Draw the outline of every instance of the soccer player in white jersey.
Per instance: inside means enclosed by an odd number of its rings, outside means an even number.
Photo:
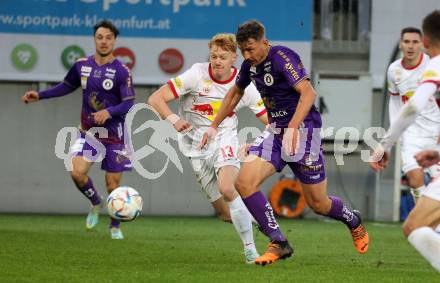
[[[399,46],[403,54],[403,58],[395,61],[388,67],[388,91],[390,95],[389,106],[390,125],[394,122],[400,109],[410,98],[414,93],[422,77],[422,73],[429,61],[429,57],[422,52],[422,34],[420,29],[412,27],[402,28]],[[437,143],[440,123],[440,112],[435,100],[431,99],[412,125],[409,126],[401,136],[401,148],[402,170],[407,177],[411,191],[416,201],[420,196],[421,191],[425,188],[424,181],[424,170],[417,164],[414,155],[421,150],[434,147]]]
[[[426,51],[432,59],[424,70],[421,83],[412,98],[403,106],[396,119],[389,129],[381,142],[380,146],[376,148],[369,165],[375,170],[379,171],[385,168],[388,164],[389,152],[393,144],[410,124],[411,125],[433,97],[440,89],[440,10],[436,10],[425,17],[423,21],[422,27],[424,35],[422,40]],[[440,175],[437,175],[421,194],[420,198],[406,220],[403,225],[403,231],[409,242],[436,270],[440,272],[440,235],[433,230],[440,222]],[[416,155],[416,159],[422,167],[427,167],[432,165],[440,160],[437,146],[435,151],[431,150],[426,150],[421,152]]]
[[[252,228],[252,217],[234,187],[234,183],[241,163],[237,157],[238,149],[237,127],[238,121],[234,111],[220,126],[218,137],[213,145],[206,150],[201,150],[197,148],[198,143],[206,129],[214,119],[225,95],[234,82],[238,72],[234,65],[236,58],[237,43],[233,34],[217,34],[210,41],[208,45],[210,50],[209,63],[196,63],[188,70],[177,77],[172,79],[149,97],[148,103],[173,125],[178,133],[178,141],[181,152],[189,158],[199,183],[219,215],[224,220],[231,219],[243,243],[246,262],[251,264],[259,256],[255,247]],[[263,123],[268,124],[266,110],[259,94],[253,85],[246,89],[244,101],[235,110],[244,107],[249,107]],[[166,103],[179,99],[180,104],[179,115],[173,113]]]

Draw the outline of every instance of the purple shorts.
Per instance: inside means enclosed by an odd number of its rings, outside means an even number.
[[[114,173],[126,171],[131,171],[132,165],[129,156],[129,152],[126,148],[124,143],[117,143],[113,144],[105,143],[98,143],[94,140],[89,137],[86,138],[85,134],[81,133],[81,134],[72,146],[70,152],[72,156],[82,156],[86,159],[92,162],[101,162],[101,169],[108,172],[114,172]]]
[[[282,135],[274,135],[271,130],[265,130],[255,141],[249,150],[249,154],[255,155],[271,163],[275,168],[277,172],[281,172],[287,163],[297,178],[304,184],[316,184],[321,182],[326,178],[325,167],[325,161],[322,150],[321,144],[320,129],[311,129],[303,128],[301,130],[299,151],[296,154],[291,156],[287,155],[282,147]]]

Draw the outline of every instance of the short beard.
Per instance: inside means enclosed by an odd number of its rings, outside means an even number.
[[[112,54],[113,50],[107,53],[101,53],[97,51],[97,53],[99,56],[104,58]]]

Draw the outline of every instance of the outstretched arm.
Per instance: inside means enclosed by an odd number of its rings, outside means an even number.
[[[369,162],[371,168],[376,171],[380,171],[387,167],[389,159],[389,152],[394,144],[407,127],[413,123],[421,111],[427,104],[437,90],[437,86],[435,83],[427,82],[420,85],[417,89],[415,93],[408,102],[401,109],[397,117],[388,130],[382,140],[378,148],[376,148]]]
[[[422,83],[417,89],[413,97],[403,106],[396,119],[391,125],[381,142],[383,147],[384,151],[388,152],[400,136],[406,129],[410,125],[414,122],[416,118],[422,110],[427,104],[437,90],[437,85],[434,83]]]
[[[268,119],[267,112],[263,114],[262,115],[257,117],[264,125],[268,125],[269,123]]]
[[[198,147],[203,148],[209,143],[211,139],[215,137],[218,127],[229,114],[234,111],[235,108],[241,99],[244,93],[244,91],[236,85],[233,85],[229,90],[224,98],[221,106],[216,116],[211,125],[204,134],[200,143]]]
[[[112,118],[112,117],[125,115],[131,108],[134,104],[134,99],[127,99],[129,100],[125,100],[118,104],[96,112],[91,114],[93,117],[95,122],[99,125],[103,125],[107,120]]]
[[[176,114],[172,112],[167,103],[176,99],[168,84],[161,87],[156,91],[148,98],[147,103],[153,107],[159,114],[163,119],[167,119],[174,127],[178,132],[187,131],[191,129],[192,127],[188,122],[182,119]]]
[[[236,85],[235,85],[230,88],[225,97],[220,108],[218,113],[212,123],[211,122],[211,127],[217,129],[218,127],[222,122],[230,113],[234,111],[235,108],[241,99],[244,93],[244,90],[243,90]]]
[[[61,82],[55,86],[46,90],[39,92],[32,90],[27,92],[23,95],[21,99],[24,103],[35,102],[42,99],[47,99],[51,98],[64,96],[74,91],[77,88],[65,82]]]

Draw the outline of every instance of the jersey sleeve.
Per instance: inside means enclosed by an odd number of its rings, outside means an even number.
[[[248,85],[244,92],[244,94],[242,100],[243,102],[242,107],[247,107],[258,117],[262,116],[263,115],[267,112],[260,94],[256,88],[253,84],[249,84],[251,85]]]
[[[389,94],[395,96],[399,96],[399,93],[395,82],[395,78],[393,70],[392,65],[390,65],[387,72],[387,89]]]
[[[120,79],[119,80],[119,86],[121,99],[122,101],[131,100],[135,99],[135,93],[133,87],[132,76],[130,70],[124,64],[123,66]]]
[[[201,77],[201,72],[200,68],[203,66],[200,64],[194,64],[191,68],[186,71],[178,76],[169,80],[167,83],[172,91],[175,97],[177,98],[190,92],[196,88],[199,81]]]
[[[390,124],[394,123],[399,113],[399,111],[402,105],[402,102],[399,96],[396,96],[394,95],[390,97],[389,102],[389,116]]]
[[[430,60],[430,61],[427,66],[422,75],[422,82],[420,83],[433,83],[437,85],[437,89],[439,89],[440,87],[440,55]]]
[[[278,65],[278,69],[282,75],[293,88],[300,82],[304,80],[309,78],[309,77],[298,54],[292,50],[288,49],[281,49],[277,51],[276,61]]]
[[[435,93],[437,88],[434,84],[430,83],[422,84],[417,88],[415,94],[411,98],[401,109],[397,117],[392,124],[382,139],[381,143],[385,151],[389,151],[394,143],[396,142],[399,137],[415,120],[421,111],[425,108],[433,94]]]
[[[240,88],[240,89],[245,90],[247,86],[251,83],[250,76],[250,72],[251,64],[246,61],[244,61],[241,66],[240,70],[236,78],[235,84]]]
[[[78,88],[81,84],[81,79],[80,75],[81,63],[83,61],[78,61],[74,63],[74,64],[69,70],[65,77],[63,82],[68,86],[74,89]]]

